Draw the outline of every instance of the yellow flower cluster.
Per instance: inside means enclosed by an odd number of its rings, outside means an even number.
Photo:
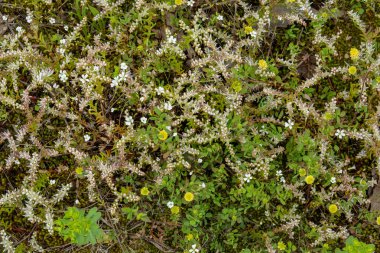
[[[331,204],[328,209],[329,209],[329,212],[333,214],[337,212],[338,210],[338,208],[336,204]]]
[[[262,59],[260,60],[259,60],[258,64],[260,69],[264,70],[267,69],[268,65],[266,61]]]
[[[315,179],[312,175],[310,175],[305,178],[305,182],[310,185],[313,184],[313,183]]]
[[[190,202],[194,200],[194,194],[190,192],[186,192],[184,196],[184,199],[188,202]]]
[[[359,58],[360,52],[359,50],[355,48],[351,48],[350,51],[350,58],[353,60],[358,60]]]
[[[357,71],[357,68],[354,66],[350,66],[348,70],[348,73],[352,75],[355,75]]]
[[[163,130],[159,132],[158,137],[159,139],[163,141],[167,139],[168,137],[168,133],[164,130]]]

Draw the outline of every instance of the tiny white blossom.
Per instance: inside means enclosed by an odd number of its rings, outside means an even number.
[[[88,142],[90,139],[91,138],[90,135],[86,134],[85,136],[84,134],[84,138],[85,142]]]
[[[169,111],[172,110],[172,106],[170,102],[165,102],[164,107],[164,109]]]
[[[111,112],[114,112],[115,110],[115,108],[111,108]]]
[[[7,15],[3,15],[2,18],[3,21],[7,21],[8,20],[8,16]]]
[[[85,75],[82,75],[81,79],[80,77],[80,81],[84,84],[88,82],[89,82],[88,76],[86,73]]]
[[[144,124],[148,123],[147,122],[147,118],[145,117],[143,117],[139,120]]]
[[[26,21],[29,23],[31,23],[33,20],[32,14],[31,16],[30,14],[26,16]]]
[[[127,64],[123,62],[122,64],[121,62],[120,69],[125,70],[128,68]]]
[[[190,171],[189,173],[190,177],[193,173],[193,171]]]
[[[146,99],[144,97],[140,97],[139,101],[140,100],[142,102]]]
[[[345,135],[346,137],[345,130],[342,130],[338,129],[335,134],[335,136],[336,136],[340,139],[342,139]]]
[[[116,76],[112,81],[110,86],[113,88],[113,87],[118,86],[119,82],[120,81],[119,76]]]
[[[285,183],[285,178],[283,177],[281,177],[280,180],[281,183]]]
[[[285,122],[285,127],[291,129],[292,129],[292,128],[294,124],[294,122],[292,122],[289,118],[288,122]]]
[[[201,250],[198,249],[196,244],[193,244],[190,250],[189,249],[189,253],[197,253]]]
[[[49,183],[50,185],[54,185],[56,182],[56,180],[50,180]]]
[[[96,73],[97,72],[100,70],[99,66],[94,66],[93,69]]]
[[[250,32],[251,37],[256,38],[257,36],[257,32],[255,31],[251,31],[253,32]]]
[[[168,131],[172,131],[171,126],[166,126],[166,128]]]
[[[155,89],[158,95],[160,95],[165,92],[165,89],[164,88],[160,86],[161,87],[159,87]]]
[[[49,21],[50,24],[55,24],[56,20],[54,18],[50,18]]]
[[[251,174],[247,173],[244,175],[244,176],[243,180],[248,183],[251,182],[249,181],[253,179],[251,178],[253,178]]]
[[[218,15],[216,18],[218,19],[216,20],[223,21],[224,17],[222,15]]]
[[[173,132],[173,137],[176,137],[177,136],[177,132],[175,132],[174,134]]]
[[[202,181],[201,186],[202,188],[206,188],[206,184],[203,182]]]
[[[77,205],[80,203],[78,199],[76,199],[75,202],[76,206]]]
[[[330,181],[332,184],[336,183],[336,178],[334,177],[333,176],[330,180]]]
[[[198,160],[198,163],[202,163],[203,161],[200,157]]]
[[[175,37],[171,36],[169,36],[168,41],[168,43],[173,44],[175,44],[177,41]]]
[[[277,170],[276,172],[276,176],[279,177],[283,175],[281,170]]]
[[[188,6],[192,7],[194,5],[194,1],[192,0],[188,0],[187,3]]]
[[[55,89],[59,88],[59,86],[56,82],[55,84],[54,82],[53,87]]]
[[[131,126],[132,125],[134,121],[132,117],[130,116],[128,116],[127,118],[126,116],[125,123],[127,126]]]
[[[69,28],[68,25],[65,25],[64,28],[65,31],[68,31]]]
[[[23,28],[19,26],[16,28],[16,30],[19,34],[20,33],[23,31]]]
[[[64,45],[65,43],[66,45],[66,39],[61,39],[60,42],[60,44]]]
[[[59,77],[59,78],[62,82],[66,82],[68,79],[67,74],[65,70],[60,70]]]
[[[173,201],[169,201],[167,204],[167,207],[171,209],[174,205],[174,202]]]

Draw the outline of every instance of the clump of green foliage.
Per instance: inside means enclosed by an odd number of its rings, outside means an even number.
[[[91,208],[86,215],[85,210],[79,209],[75,207],[69,207],[65,213],[63,217],[55,221],[55,229],[65,240],[70,239],[72,243],[79,245],[83,245],[89,243],[94,244],[99,241],[104,237],[104,231],[99,227],[98,222],[101,217],[101,213],[97,211],[97,208]]]

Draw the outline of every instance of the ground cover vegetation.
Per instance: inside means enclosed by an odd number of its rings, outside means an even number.
[[[380,3],[376,0],[219,0],[0,0],[0,252],[241,252],[380,252],[380,211],[378,181],[380,173],[380,62],[379,51]]]

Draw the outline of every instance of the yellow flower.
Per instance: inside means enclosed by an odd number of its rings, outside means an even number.
[[[175,4],[178,5],[180,5],[184,2],[181,0],[175,0]]]
[[[310,185],[313,184],[313,183],[315,179],[312,175],[310,175],[305,178],[305,182]]]
[[[336,204],[332,204],[328,206],[330,207],[328,208],[330,213],[334,214],[335,213],[337,212],[338,208]]]
[[[159,139],[163,141],[167,139],[168,138],[168,134],[165,130],[161,130],[163,131],[160,131],[158,135]]]
[[[300,169],[299,170],[299,175],[302,177],[306,175],[306,170],[302,168]]]
[[[150,192],[148,188],[147,187],[143,187],[140,191],[141,195],[147,196],[148,195],[149,195]]]
[[[356,60],[360,58],[359,57],[360,53],[358,49],[354,48],[351,48],[350,51],[350,57],[352,60]]]
[[[193,201],[194,197],[194,194],[190,192],[186,192],[184,196],[184,199],[188,202],[189,202]]]
[[[281,249],[281,251],[286,249],[286,245],[281,241],[279,241],[277,247],[280,251]]]
[[[357,68],[354,66],[350,66],[348,70],[348,73],[352,75],[355,75],[357,71]]]
[[[258,64],[260,69],[264,70],[267,69],[268,65],[266,61],[262,59],[260,60],[259,60]]]
[[[83,168],[81,167],[77,167],[75,171],[77,173],[75,174],[82,175],[83,173]]]
[[[231,86],[234,91],[236,92],[240,92],[242,88],[241,82],[237,80],[235,80],[232,84]]]
[[[181,209],[177,206],[173,206],[171,209],[171,213],[174,214],[178,214],[180,210]]]
[[[250,26],[245,26],[244,30],[246,34],[250,34],[253,30],[254,29]]]
[[[380,225],[380,216],[378,216],[376,220],[377,225]]]
[[[186,237],[188,241],[189,241],[193,240],[194,236],[191,234],[187,234]]]

